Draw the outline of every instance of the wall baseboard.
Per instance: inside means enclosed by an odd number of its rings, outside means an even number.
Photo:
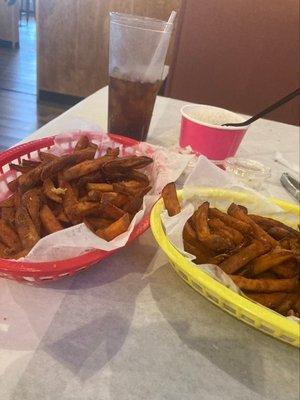
[[[41,101],[46,101],[58,103],[72,106],[78,103],[84,99],[84,97],[75,96],[54,92],[43,90],[39,90],[38,93],[38,100]]]

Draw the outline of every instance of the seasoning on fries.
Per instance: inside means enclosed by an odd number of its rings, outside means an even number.
[[[140,170],[153,162],[151,158],[143,156],[119,157],[120,148],[108,148],[105,155],[94,158],[98,149],[97,145],[91,142],[87,136],[82,136],[78,141],[72,154],[59,156],[43,151],[39,151],[39,160],[23,159],[19,164],[11,163],[10,168],[20,174],[16,179],[8,183],[8,187],[13,193],[9,198],[0,202],[0,258],[8,258],[15,259],[25,256],[38,241],[43,237],[82,222],[97,235],[108,242],[128,230],[130,222],[136,213],[142,208],[143,198],[151,188],[148,177]]]
[[[300,232],[274,219],[248,213],[247,207],[232,203],[226,212],[214,208],[207,202],[203,202],[185,224],[182,235],[185,250],[196,257],[194,261],[197,264],[216,264],[231,277],[232,281],[252,300],[274,310],[283,315],[291,315],[300,317]],[[162,194],[165,206],[170,216],[178,214],[182,209],[178,200],[175,186],[172,182],[163,189]]]

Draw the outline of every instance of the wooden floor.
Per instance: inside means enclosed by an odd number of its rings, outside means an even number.
[[[36,75],[36,36],[35,21],[31,18],[27,26],[23,20],[20,30],[20,48],[16,49],[0,46],[0,152],[6,148],[13,145],[43,125],[59,115],[71,106],[54,103],[44,102],[37,102]]]

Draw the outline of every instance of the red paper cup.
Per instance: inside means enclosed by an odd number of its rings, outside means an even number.
[[[204,155],[209,159],[216,161],[221,161],[236,154],[238,148],[249,126],[241,127],[228,127],[220,126],[224,123],[237,122],[243,122],[244,120],[241,116],[225,109],[206,105],[186,105],[181,110],[182,115],[180,139],[180,147],[185,147],[190,146],[195,153]]]

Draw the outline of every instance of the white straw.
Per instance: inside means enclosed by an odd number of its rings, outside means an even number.
[[[150,64],[147,69],[145,76],[147,76],[148,71],[152,69],[151,68],[156,59],[159,54],[162,45],[164,40],[166,40],[163,34],[161,37],[160,41],[152,58],[152,60]],[[176,11],[173,10],[170,15],[163,32],[167,33],[168,32],[172,29],[173,25],[175,19],[177,14]]]

